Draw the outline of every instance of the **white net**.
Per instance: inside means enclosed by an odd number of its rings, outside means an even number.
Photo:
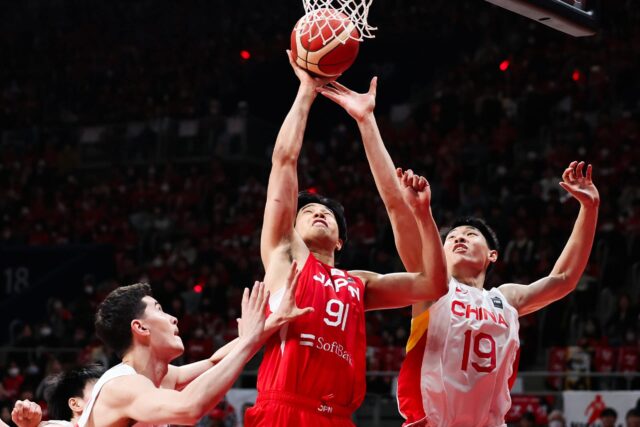
[[[323,44],[337,36],[349,34],[342,40],[343,44],[349,38],[361,41],[365,38],[375,38],[373,32],[378,28],[370,26],[367,20],[370,6],[373,0],[302,0],[306,15],[298,22],[298,35],[309,34],[309,41],[321,37]],[[341,21],[340,25],[335,25],[335,21]],[[350,31],[355,27],[357,31]]]

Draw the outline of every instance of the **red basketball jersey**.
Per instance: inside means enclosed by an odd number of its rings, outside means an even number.
[[[259,395],[266,392],[285,392],[337,405],[355,410],[361,403],[365,394],[365,357],[366,347],[364,297],[365,288],[363,282],[347,272],[322,263],[310,254],[300,274],[296,297],[298,307],[313,307],[315,311],[285,326],[267,342],[263,361],[260,367],[257,386]],[[270,309],[275,311],[282,293],[278,292],[271,298]]]

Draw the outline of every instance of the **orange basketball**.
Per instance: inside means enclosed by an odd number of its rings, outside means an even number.
[[[306,15],[297,22],[291,34],[291,49],[297,64],[315,75],[326,77],[333,77],[341,74],[351,66],[355,60],[359,51],[358,30],[347,15],[334,9],[326,8],[313,11]]]

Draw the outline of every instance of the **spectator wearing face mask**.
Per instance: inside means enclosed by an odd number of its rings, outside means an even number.
[[[18,366],[15,362],[11,362],[11,363],[7,369],[6,374],[2,382],[5,391],[7,396],[11,401],[17,398],[21,387],[24,381],[24,376],[22,375]]]

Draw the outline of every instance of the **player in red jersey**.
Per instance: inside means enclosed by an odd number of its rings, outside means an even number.
[[[586,265],[592,246],[598,214],[599,194],[593,182],[591,164],[584,170],[585,162],[573,162],[564,171],[560,185],[580,203],[580,210],[569,240],[549,276],[527,285],[509,283],[488,291],[483,289],[487,272],[498,256],[497,238],[482,220],[467,219],[455,225],[446,236],[444,248],[451,285],[448,294],[436,302],[424,301],[413,305],[412,329],[407,348],[407,357],[403,364],[398,382],[398,398],[400,411],[407,420],[405,426],[470,426],[495,427],[504,425],[504,416],[510,405],[509,390],[518,343],[517,335],[518,317],[534,312],[563,297],[574,289]],[[336,82],[317,90],[325,96],[340,105],[357,121],[362,137],[366,153],[377,187],[389,214],[399,254],[408,271],[417,271],[421,266],[420,255],[422,248],[414,239],[418,227],[409,208],[400,196],[396,178],[398,174],[380,136],[373,112],[378,81],[374,78],[367,93],[359,94]]]
[[[273,153],[261,240],[261,255],[266,272],[265,283],[285,272],[295,260],[302,267],[296,301],[299,306],[312,306],[315,312],[289,324],[267,342],[265,354],[258,377],[258,398],[255,406],[246,413],[245,426],[352,426],[351,415],[360,404],[365,394],[365,337],[364,310],[404,307],[418,301],[438,299],[446,291],[446,270],[438,231],[430,212],[430,190],[425,179],[406,180],[402,183],[403,194],[412,209],[422,245],[421,252],[426,263],[419,273],[399,273],[384,275],[362,271],[347,271],[335,268],[335,252],[341,249],[346,239],[346,223],[342,206],[333,200],[314,194],[298,194],[297,163],[309,111],[317,93],[316,89],[329,81],[313,78],[295,64],[290,55],[290,63],[300,82],[298,94],[280,130]],[[279,289],[271,287],[270,307],[274,310],[278,303]]]

